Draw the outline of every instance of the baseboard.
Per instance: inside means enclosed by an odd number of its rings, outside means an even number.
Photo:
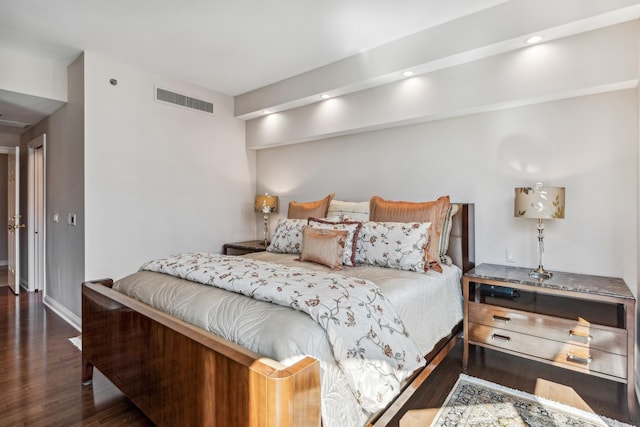
[[[45,296],[43,301],[45,305],[49,308],[57,315],[67,322],[79,332],[81,332],[81,319],[61,304],[49,296]]]

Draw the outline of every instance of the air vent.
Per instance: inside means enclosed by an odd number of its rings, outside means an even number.
[[[156,100],[162,102],[168,103],[187,108],[196,110],[210,114],[213,114],[213,103],[177,93],[156,87]]]
[[[28,128],[32,124],[15,121],[0,119],[0,126],[4,126],[8,127],[24,129]]]

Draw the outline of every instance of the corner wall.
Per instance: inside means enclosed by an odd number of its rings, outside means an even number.
[[[233,98],[142,70],[93,52],[85,52],[85,169],[84,178],[85,214],[79,221],[86,229],[85,251],[86,279],[109,277],[116,279],[136,271],[141,264],[153,258],[183,251],[203,251],[220,252],[224,242],[255,238],[255,228],[246,226],[254,223],[253,201],[255,194],[255,153],[245,148],[244,121],[233,118]],[[156,85],[164,89],[213,102],[215,116],[154,101],[154,89]],[[108,82],[113,77],[119,81],[115,87]]]
[[[45,303],[55,308],[57,312],[78,328],[80,327],[81,303],[80,287],[84,277],[84,239],[85,231],[82,221],[75,227],[67,225],[66,214],[71,211],[82,217],[84,208],[83,176],[84,170],[83,158],[84,140],[84,56],[80,56],[68,67],[68,102],[47,118],[21,134],[21,211],[26,218],[28,206],[27,201],[27,173],[28,143],[41,134],[46,134],[46,210],[45,215],[47,235],[46,252]],[[23,233],[21,244],[21,277],[27,280],[27,264],[28,258],[26,233]],[[57,223],[53,221],[53,214],[58,212],[61,220]]]

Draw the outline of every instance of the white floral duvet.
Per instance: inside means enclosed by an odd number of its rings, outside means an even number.
[[[445,279],[450,283],[441,289],[439,281],[428,275],[371,267],[350,268],[344,273],[351,278],[332,273],[325,277],[325,268],[295,261],[292,256],[264,253],[250,256],[284,262],[288,267],[252,261],[242,257],[229,257],[195,254],[148,263],[145,267],[164,272],[173,272],[189,280],[182,280],[163,274],[142,271],[116,282],[114,288],[152,306],[264,355],[287,364],[301,355],[311,355],[321,362],[323,426],[363,426],[371,413],[382,407],[398,393],[401,380],[424,363],[419,355],[425,353],[461,319],[461,299],[458,272],[452,269]],[[265,300],[261,301],[213,287],[193,283],[200,274],[205,282],[218,281],[211,278],[226,276],[221,280],[234,291]],[[434,310],[428,325],[424,318],[416,319],[414,313],[426,313],[421,301],[432,301],[436,295],[444,308]],[[394,313],[399,301],[400,316],[410,318],[408,329],[396,314],[387,321],[381,313]],[[382,290],[363,279],[371,275],[385,283]],[[275,285],[264,285],[265,276],[275,276]],[[339,337],[338,329],[345,329],[352,338]],[[309,314],[291,310],[291,306],[297,309],[308,310]],[[275,298],[265,290],[274,287]],[[382,293],[392,295],[392,305]],[[407,282],[406,293],[398,284]],[[418,337],[418,349],[410,336]],[[215,259],[217,267],[206,266]],[[278,299],[282,305],[269,303]],[[358,309],[365,309],[360,315]]]

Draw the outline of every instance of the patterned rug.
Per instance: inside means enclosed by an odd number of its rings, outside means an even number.
[[[461,374],[457,382],[431,425],[433,427],[456,426],[523,426],[540,427],[544,426],[609,427],[632,427],[626,424],[590,413],[523,392],[505,387],[483,380]]]

